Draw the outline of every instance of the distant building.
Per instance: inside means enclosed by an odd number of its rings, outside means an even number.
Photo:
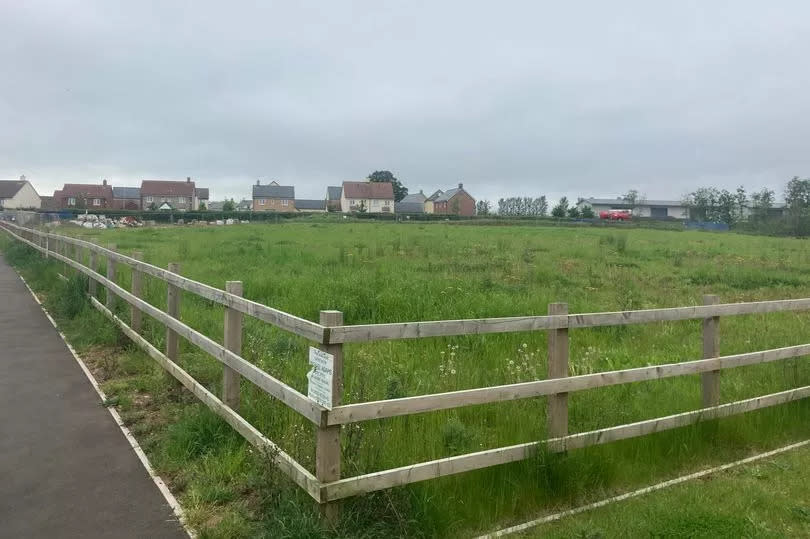
[[[198,210],[204,208],[202,207],[208,208],[209,200],[209,188],[195,188],[196,200],[196,209]]]
[[[435,212],[434,203],[437,198],[443,194],[443,190],[436,190],[431,196],[426,198],[425,205],[425,213],[432,214]]]
[[[17,180],[0,180],[0,208],[7,209],[36,208],[40,208],[42,204],[40,197],[29,181],[23,175]]]
[[[115,208],[113,190],[105,178],[101,184],[78,184],[72,183],[64,184],[62,189],[54,192],[52,205],[57,209],[111,209]]]
[[[140,188],[136,187],[113,187],[113,207],[117,209],[130,210],[141,210],[141,199]]]
[[[297,199],[295,202],[295,207],[297,211],[307,213],[325,213],[327,210],[327,201],[322,199],[318,200],[318,199],[311,200],[305,199]]]
[[[435,198],[433,202],[434,210],[435,214],[470,216],[475,216],[475,199],[463,189],[463,183],[459,183],[457,188],[450,189]]]
[[[394,198],[393,185],[389,182],[345,181],[342,186],[341,199],[341,211],[344,213],[363,212],[374,213],[394,213]]]
[[[342,187],[338,186],[327,186],[327,207],[328,211],[332,211],[337,212],[341,211],[341,199]]]
[[[689,207],[680,201],[664,200],[640,200],[633,204],[628,203],[623,197],[618,197],[614,199],[590,198],[581,200],[577,205],[580,210],[589,205],[597,217],[601,211],[620,210],[631,210],[633,215],[639,217],[646,217],[656,219],[689,219]]]
[[[425,205],[427,198],[421,190],[419,192],[407,195],[399,202],[395,202],[395,212],[398,214],[420,214],[425,213]]]
[[[244,199],[242,200],[236,204],[236,211],[252,211],[253,206],[253,202],[250,200]]]
[[[190,211],[199,209],[199,204],[195,182],[189,176],[185,182],[181,181],[153,180],[143,180],[141,186],[141,208],[145,210],[152,208],[160,208],[168,205],[169,209],[184,211]],[[207,197],[207,188],[205,194]]]
[[[274,181],[267,185],[261,185],[258,180],[253,187],[252,199],[252,207],[253,211],[296,212],[294,186],[283,186]]]

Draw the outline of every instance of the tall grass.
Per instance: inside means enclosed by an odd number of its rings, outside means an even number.
[[[694,232],[517,227],[500,227],[378,223],[319,224],[286,223],[277,225],[96,231],[64,229],[101,243],[115,242],[123,253],[142,249],[148,262],[161,266],[180,261],[184,275],[223,289],[226,280],[243,280],[247,298],[317,321],[321,309],[341,309],[348,324],[544,314],[548,303],[566,300],[572,313],[700,304],[702,294],[715,293],[728,302],[810,296],[810,259],[803,241]],[[721,421],[718,429],[688,428],[561,455],[541,454],[534,460],[453,476],[347,501],[346,523],[336,534],[357,535],[364,526],[375,534],[440,536],[469,533],[549,507],[593,498],[604,492],[633,485],[808,434],[808,405],[797,403]],[[345,402],[359,402],[545,378],[547,341],[544,331],[345,345]],[[342,428],[343,474],[349,476],[487,448],[545,438],[545,399],[539,398],[360,423]],[[224,492],[244,479],[224,479],[205,491],[203,478],[214,461],[246,470],[257,463],[218,420],[194,404],[190,411],[177,412],[153,438],[159,466],[177,476],[189,502],[203,508],[237,503],[245,494]],[[571,372],[577,374],[696,359],[702,354],[699,321],[571,331]],[[693,376],[578,392],[570,397],[570,431],[578,432],[700,408],[700,377]],[[721,347],[723,355],[807,342],[808,313],[776,313],[721,319]],[[311,425],[248,383],[242,386],[242,415],[308,468],[314,468],[314,435]],[[306,391],[307,341],[247,318],[242,356],[300,390]],[[720,391],[725,402],[810,384],[810,370],[805,359],[724,371]],[[284,535],[267,522],[299,522],[304,530],[312,523],[311,505],[300,493],[251,512],[233,512],[243,520],[223,523],[230,530],[269,530]],[[222,308],[190,294],[183,294],[181,316],[187,324],[222,342]],[[153,398],[187,408],[194,402],[146,366],[139,378],[118,384],[122,394],[136,382]],[[221,384],[221,365],[187,343],[181,343],[181,365],[217,393]],[[54,267],[17,246],[6,246],[7,256],[45,290],[54,290]],[[147,277],[146,300],[165,308],[166,285]],[[145,337],[162,348],[166,329],[145,319]],[[77,328],[74,338],[89,340],[98,327]],[[128,288],[130,275],[123,270],[119,282]],[[296,492],[281,479],[274,488]],[[378,518],[372,523],[362,517],[373,509]],[[93,316],[93,310],[82,307],[81,316]]]

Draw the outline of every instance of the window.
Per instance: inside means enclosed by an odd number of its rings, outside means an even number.
[[[68,205],[71,206],[75,206],[76,204],[76,198],[74,197],[69,197],[68,200]]]
[[[389,200],[385,200],[384,202],[384,206],[390,206],[390,202]]]
[[[266,203],[266,199],[259,199],[259,205],[264,206]]]
[[[281,201],[281,205],[286,207],[287,205],[288,207],[289,200],[285,199],[284,199]]]
[[[147,203],[152,203],[153,201],[153,197],[151,196],[147,196],[145,200],[146,200]]]
[[[101,204],[101,199],[97,198],[94,198],[92,201],[92,205],[95,206],[100,206]]]

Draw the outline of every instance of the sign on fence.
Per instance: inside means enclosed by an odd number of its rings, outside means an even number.
[[[309,351],[309,362],[312,368],[307,374],[308,382],[308,397],[322,406],[328,409],[332,409],[333,403],[333,395],[332,391],[334,356],[315,347],[310,346]]]

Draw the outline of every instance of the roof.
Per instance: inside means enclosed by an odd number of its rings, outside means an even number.
[[[436,190],[431,196],[426,199],[430,201],[435,201],[439,196],[443,194],[443,191],[441,190]]]
[[[301,209],[318,210],[326,210],[326,200],[297,199],[296,198],[295,202],[295,208],[301,210]]]
[[[395,213],[425,213],[424,203],[420,202],[407,202],[403,201],[401,202],[395,203]]]
[[[140,187],[113,187],[113,197],[116,199],[140,199]]]
[[[271,185],[253,185],[253,198],[274,198],[293,199],[295,198],[293,186],[287,186],[275,185],[269,184]]]
[[[0,198],[4,199],[9,198],[13,198],[27,182],[24,180],[0,180]]]
[[[100,184],[65,184],[60,192],[62,197],[88,197],[112,199],[113,195],[112,187],[110,185]]]
[[[176,181],[154,180],[143,180],[141,187],[141,194],[145,196],[156,195],[179,196],[194,196],[195,184],[193,181]]]
[[[436,202],[448,201],[459,192],[464,190],[461,188],[455,188],[447,190],[433,200]]]
[[[664,200],[640,200],[635,203],[635,206],[658,206],[681,207],[686,206],[682,201]],[[582,202],[586,202],[590,204],[621,206],[631,206],[625,199],[618,197],[614,199],[592,198],[586,199]]]
[[[406,195],[399,203],[414,203],[423,204],[428,198],[421,192]]]
[[[340,200],[341,196],[342,188],[341,186],[327,186],[327,196],[328,200]]]
[[[220,211],[223,209],[224,205],[224,201],[211,201],[208,205],[208,210],[213,210]]]
[[[251,200],[248,200],[244,199],[242,200],[236,204],[236,208],[240,210],[252,210],[253,204]]]
[[[197,198],[207,200],[209,199],[209,189],[207,188],[197,188],[196,190],[196,194]]]
[[[368,182],[346,181],[343,184],[343,192],[345,197],[351,199],[371,199],[394,200],[393,184],[389,182]]]

